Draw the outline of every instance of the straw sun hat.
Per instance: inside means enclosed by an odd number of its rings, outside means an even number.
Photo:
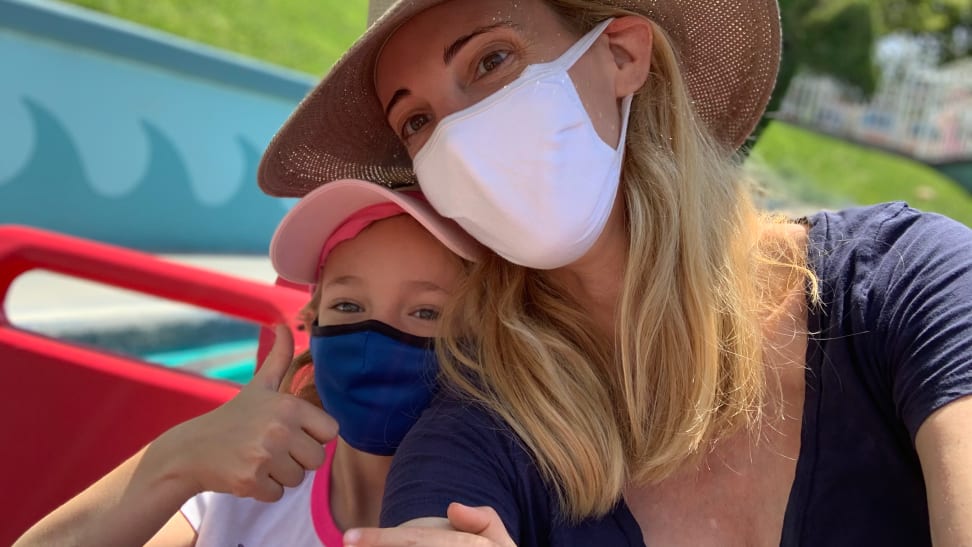
[[[269,145],[259,165],[258,180],[263,191],[274,196],[302,196],[325,182],[346,178],[363,179],[393,188],[415,183],[410,157],[388,124],[374,89],[375,60],[391,34],[411,17],[446,0],[400,0],[392,2],[372,2],[372,16],[387,8],[337,63],[314,90],[300,104]],[[774,86],[779,64],[781,39],[777,0],[603,0],[607,3],[645,15],[667,31],[680,55],[682,71],[699,116],[722,142],[736,147],[741,146],[762,115]]]

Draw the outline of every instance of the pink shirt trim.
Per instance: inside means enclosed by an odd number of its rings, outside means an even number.
[[[328,547],[343,545],[343,533],[337,526],[331,513],[330,500],[330,490],[331,472],[337,439],[335,439],[325,445],[326,457],[324,464],[314,475],[311,496],[311,517],[316,533],[323,544]]]

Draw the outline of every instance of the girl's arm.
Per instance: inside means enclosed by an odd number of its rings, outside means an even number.
[[[118,467],[36,524],[14,544],[18,547],[36,545],[133,545],[146,543],[176,513],[184,502],[196,493],[196,488],[180,468],[177,443],[167,433],[141,450]],[[191,545],[194,541],[194,534],[189,527],[189,535],[180,543]]]
[[[39,522],[17,541],[16,546],[43,545],[141,545],[148,541],[171,519],[182,518],[177,512],[189,498],[202,491],[223,492],[264,501],[275,501],[281,497],[285,486],[296,486],[303,480],[305,470],[318,468],[325,461],[323,445],[336,435],[338,425],[322,409],[291,395],[278,392],[279,384],[292,359],[293,342],[287,327],[277,327],[274,345],[265,363],[238,395],[217,409],[172,428],[104,477]],[[177,536],[178,543],[185,544],[185,537]]]
[[[169,520],[145,545],[145,547],[194,547],[197,537],[196,532],[184,515],[180,512],[173,515]]]

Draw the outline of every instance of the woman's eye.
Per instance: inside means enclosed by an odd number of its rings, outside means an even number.
[[[416,311],[411,314],[412,316],[425,321],[433,321],[438,319],[440,314],[438,310],[433,309],[429,308],[424,308]]]
[[[499,50],[490,53],[484,56],[479,62],[477,66],[477,77],[482,76],[498,68],[507,58],[511,53],[508,51]]]
[[[330,309],[343,313],[360,313],[364,311],[362,307],[354,303],[350,302],[340,302],[333,305]]]
[[[405,122],[402,129],[402,134],[403,138],[408,138],[421,130],[429,121],[429,116],[424,114],[419,114],[408,117]]]

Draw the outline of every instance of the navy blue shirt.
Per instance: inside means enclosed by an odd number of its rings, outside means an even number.
[[[972,230],[942,216],[920,213],[900,202],[833,213],[821,213],[809,218],[809,263],[820,278],[823,306],[810,311],[805,400],[801,449],[785,517],[781,544],[785,546],[931,545],[924,485],[913,439],[927,416],[949,402],[972,393]],[[494,507],[519,546],[564,545],[643,545],[641,530],[622,500],[606,517],[570,524],[560,515],[557,498],[542,479],[529,453],[511,430],[486,410],[451,396],[442,396],[426,411],[398,449],[387,481],[381,520],[383,526],[394,526],[418,517],[443,516],[450,501]]]

